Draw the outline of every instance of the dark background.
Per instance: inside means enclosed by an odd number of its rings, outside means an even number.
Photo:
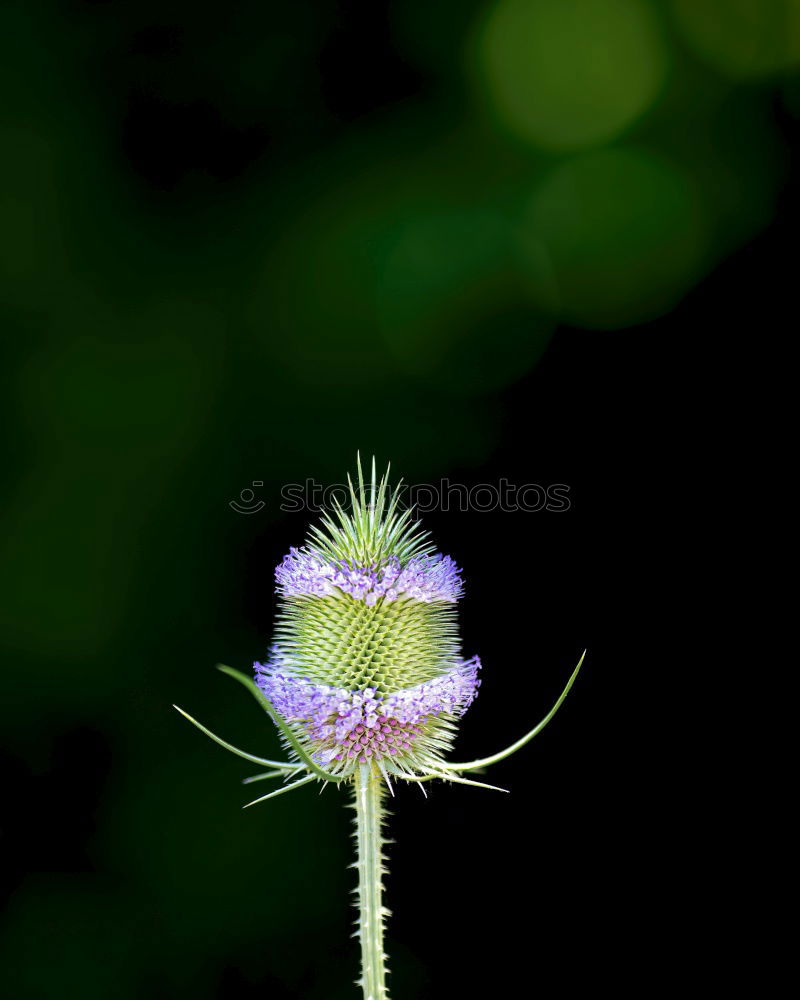
[[[678,658],[663,655],[712,588],[704,564],[722,540],[706,479],[748,433],[733,426],[724,398],[738,393],[732,367],[788,321],[791,234],[796,228],[800,40],[794,5],[763,0],[504,2],[131,3],[46,1],[4,7],[2,162],[3,476],[0,629],[4,664],[1,961],[11,997],[353,997],[358,957],[351,931],[352,845],[341,793],[307,788],[243,813],[245,764],[209,743],[170,709],[175,701],[233,743],[269,756],[280,752],[273,728],[241,689],[212,669],[219,660],[243,669],[266,653],[274,615],[273,570],[290,545],[302,542],[310,515],[279,510],[284,483],[341,483],[359,449],[413,483],[568,485],[569,511],[434,511],[424,518],[438,545],[465,567],[464,650],[484,660],[482,693],[464,720],[455,755],[463,760],[507,745],[546,713],[585,647],[587,664],[557,718],[535,742],[490,774],[511,796],[454,786],[399,789],[391,825],[388,947],[394,997],[561,995],[595,988],[638,997],[680,980],[682,963],[707,949],[714,863],[677,772],[690,711],[669,717],[663,706],[695,685],[688,637]],[[265,508],[243,515],[228,506],[251,486]],[[738,399],[747,418],[756,374]]]

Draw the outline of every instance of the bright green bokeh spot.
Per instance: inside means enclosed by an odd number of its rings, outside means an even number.
[[[490,13],[479,44],[483,75],[499,117],[518,135],[546,149],[558,151],[586,148],[613,139],[645,112],[656,97],[665,79],[667,58],[657,21],[649,5],[638,0],[501,0]]]
[[[567,322],[588,328],[609,329],[648,321],[670,310],[699,276],[705,260],[706,238],[703,212],[688,182],[677,168],[658,158],[635,150],[618,149],[582,155],[559,166],[535,193],[530,221],[534,235],[543,241],[551,256],[561,297],[562,315]]]
[[[800,65],[800,3],[796,0],[672,0],[672,7],[676,21],[690,45],[702,58],[727,75],[747,78],[779,73]]]

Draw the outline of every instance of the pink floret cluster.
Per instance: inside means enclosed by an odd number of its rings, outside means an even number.
[[[473,702],[479,686],[480,661],[477,656],[461,663],[431,681],[381,697],[371,687],[357,692],[312,683],[287,671],[288,661],[275,650],[268,664],[254,663],[256,683],[279,714],[289,722],[302,724],[309,736],[325,745],[317,753],[317,759],[369,758],[373,756],[394,755],[410,748],[423,720],[443,712],[460,717]]]

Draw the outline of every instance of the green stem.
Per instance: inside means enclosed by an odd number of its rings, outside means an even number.
[[[381,824],[385,814],[382,807],[383,787],[381,775],[368,764],[359,764],[354,776],[358,880],[358,929],[361,946],[362,970],[361,982],[364,1000],[387,1000],[383,921],[388,912],[382,906],[382,877],[383,867]]]

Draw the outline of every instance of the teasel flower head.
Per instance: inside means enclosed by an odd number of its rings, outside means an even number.
[[[277,726],[290,760],[274,761],[237,749],[178,708],[187,719],[230,752],[270,768],[245,782],[280,777],[294,781],[247,804],[251,806],[313,780],[337,783],[350,781],[358,770],[367,769],[392,788],[392,779],[422,782],[435,778],[486,788],[497,787],[463,777],[465,772],[479,770],[514,753],[543,729],[559,708],[583,664],[583,656],[554,707],[534,729],[503,751],[465,764],[447,760],[459,722],[479,692],[481,663],[477,655],[464,658],[458,634],[457,606],[464,593],[463,573],[450,556],[438,553],[411,510],[400,507],[401,486],[389,490],[389,469],[379,481],[373,458],[370,479],[366,483],[359,458],[355,484],[348,476],[349,504],[335,503],[310,530],[304,546],[291,549],[275,570],[278,615],[273,642],[263,662],[255,662],[251,676],[221,664],[218,668],[247,686]]]
[[[275,571],[280,605],[274,645],[266,662],[255,664],[255,682],[309,756],[334,776],[347,777],[360,764],[371,763],[386,776],[407,777],[437,770],[452,745],[456,724],[478,694],[480,659],[463,659],[458,636],[456,611],[463,589],[461,571],[450,557],[437,553],[408,511],[399,509],[398,492],[389,495],[386,475],[377,483],[373,464],[371,483],[365,485],[359,468],[358,485],[350,484],[350,510],[339,506],[311,531],[304,548],[292,549]]]

